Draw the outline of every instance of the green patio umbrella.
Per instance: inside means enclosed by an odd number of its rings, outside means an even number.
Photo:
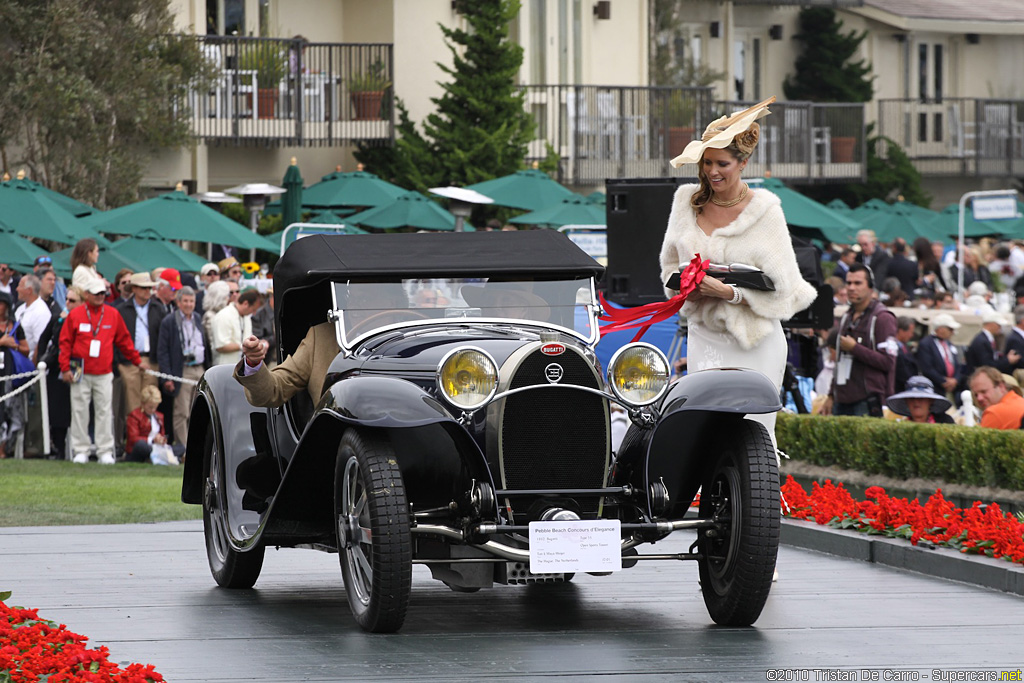
[[[586,199],[590,202],[594,204],[598,204],[604,206],[606,205],[606,196],[604,192],[596,191],[588,195],[586,195]]]
[[[62,208],[75,217],[83,217],[97,212],[98,210],[91,206],[61,193],[50,189],[40,183],[24,178],[23,172],[19,171],[17,181],[22,181],[27,185],[36,189],[53,201]],[[15,181],[5,181],[5,184],[11,182]]]
[[[427,196],[415,191],[411,191],[403,194],[387,205],[371,208],[346,218],[344,223],[382,229],[408,227],[425,230],[455,231],[456,217]]]
[[[979,221],[974,219],[971,210],[967,207],[964,218],[965,237],[974,238],[989,236],[1012,239],[1024,239],[1024,218],[1017,218],[1005,220]],[[950,237],[957,238],[959,229],[959,203],[953,203],[946,206],[933,221],[931,225],[932,230],[945,238],[948,243]]]
[[[101,245],[97,269],[101,275],[111,282],[115,280],[117,273],[125,267],[136,273],[145,269],[134,261],[123,256],[109,247]],[[53,268],[58,275],[67,279],[71,278],[73,273],[70,262],[74,247],[70,247],[51,254]]]
[[[334,225],[345,224],[345,234],[367,234],[367,231],[361,229],[354,225],[348,225],[350,220],[342,216],[355,214],[350,210],[340,209],[336,211],[325,211],[317,214],[304,222],[313,224]]]
[[[589,225],[605,225],[606,221],[605,207],[590,202],[587,198],[578,195],[574,195],[553,205],[523,214],[511,219],[510,223],[542,226],[547,227],[559,227],[570,224]]]
[[[905,202],[895,205],[890,205],[884,202],[865,204],[852,211],[851,216],[860,222],[864,228],[873,230],[879,242],[888,243],[900,236],[909,243],[920,237],[924,237],[930,241],[943,238],[941,234],[934,229],[933,224],[935,214],[925,209],[916,212]]]
[[[473,190],[493,199],[495,205],[532,211],[554,205],[565,199],[578,196],[555,181],[542,171],[536,169],[516,171],[512,174],[467,186],[467,189]]]
[[[31,272],[36,257],[47,254],[47,252],[28,240],[22,237],[0,221],[0,261],[8,264],[18,270],[24,272]]]
[[[23,236],[47,240],[64,244],[73,245],[83,238],[89,237],[104,245],[110,243],[81,219],[75,217],[47,195],[38,183],[22,179],[18,179],[0,183],[0,214],[8,227]]]
[[[136,263],[139,267],[148,271],[156,267],[174,268],[183,272],[188,271],[197,272],[206,263],[206,259],[183,249],[172,242],[166,240],[161,234],[150,228],[146,228],[133,235],[114,244],[110,252]],[[102,253],[100,263],[103,263]]]
[[[282,214],[282,225],[287,226],[300,221],[302,211],[303,179],[297,165],[297,159],[292,157],[291,162],[283,178],[282,185],[287,191],[281,198]]]
[[[163,240],[186,240],[206,243],[210,242],[244,248],[276,251],[275,247],[262,236],[254,234],[244,226],[180,191],[174,191],[154,198],[138,202],[80,219],[96,230],[111,234],[136,235],[145,230],[152,230]]]
[[[408,190],[388,182],[371,173],[363,171],[346,172],[335,172],[324,176],[320,182],[304,189],[302,207],[311,210],[347,207],[375,207],[389,204]]]
[[[841,199],[837,198],[832,200],[825,205],[826,207],[837,211],[844,212],[848,212],[852,210],[850,206],[844,201]]]
[[[862,227],[859,223],[841,212],[832,209],[800,193],[788,188],[776,178],[766,178],[758,184],[756,181],[748,183],[753,187],[761,186],[779,196],[786,221],[793,233],[801,237],[820,238],[833,242],[846,244],[855,241],[856,232]]]

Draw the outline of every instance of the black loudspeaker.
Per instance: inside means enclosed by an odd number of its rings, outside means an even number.
[[[606,185],[607,252],[608,262],[604,280],[605,296],[612,302],[627,306],[635,306],[664,300],[664,289],[660,279],[659,255],[675,191],[680,184],[695,182],[695,179],[670,177],[643,179],[607,179]]]

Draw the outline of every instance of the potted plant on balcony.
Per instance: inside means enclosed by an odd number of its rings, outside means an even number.
[[[696,132],[695,119],[697,104],[695,97],[677,91],[672,93],[669,97],[665,107],[665,118],[668,129],[669,156],[676,156],[693,140]]]
[[[385,64],[378,59],[364,71],[354,75],[348,79],[348,88],[353,106],[355,120],[373,120],[380,119],[381,109],[384,93],[391,85],[385,72]]]
[[[279,43],[269,40],[260,40],[239,55],[238,63],[243,82],[250,71],[255,76],[256,92],[256,105],[259,118],[274,118],[279,94],[279,85],[286,73],[288,64],[286,54]]]

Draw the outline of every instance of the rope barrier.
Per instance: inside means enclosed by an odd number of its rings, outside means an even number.
[[[10,375],[0,377],[0,384],[8,381],[31,376],[34,378],[21,386],[4,395],[0,396],[0,403],[6,402],[9,399],[25,391],[43,378],[43,371],[37,369],[32,371]]]
[[[149,369],[145,370],[145,372],[150,375],[160,378],[191,385],[198,385],[198,381],[172,375]]]

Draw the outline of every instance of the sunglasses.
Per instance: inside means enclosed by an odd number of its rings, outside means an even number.
[[[122,286],[122,287],[130,284],[130,280],[124,280],[120,282],[120,286]]]
[[[77,303],[81,302],[81,300],[77,298],[73,298],[69,297],[66,300],[67,303]]]

